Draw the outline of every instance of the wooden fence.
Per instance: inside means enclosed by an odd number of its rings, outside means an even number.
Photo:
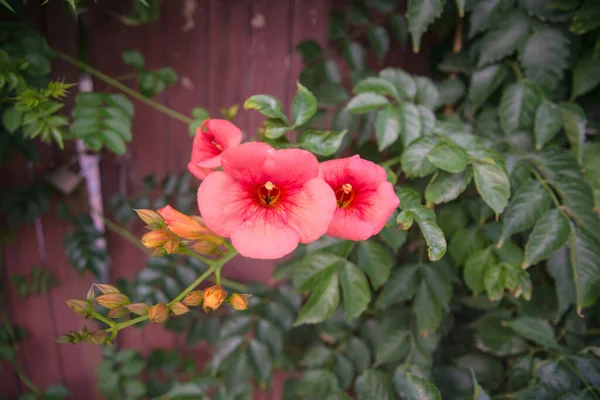
[[[219,108],[241,103],[252,94],[265,93],[277,96],[289,108],[302,63],[293,46],[304,39],[313,39],[326,46],[328,14],[332,7],[344,6],[345,0],[163,0],[160,21],[139,27],[126,27],[114,15],[129,12],[132,2],[123,0],[100,0],[92,3],[84,18],[91,34],[90,64],[113,77],[132,72],[121,60],[123,50],[135,49],[144,54],[148,68],[171,66],[179,75],[179,81],[155,99],[175,110],[188,115],[194,106],[204,106],[217,116]],[[37,386],[44,388],[53,383],[63,383],[73,394],[74,399],[101,399],[96,388],[95,368],[102,359],[101,348],[91,345],[61,345],[54,340],[60,334],[80,328],[85,321],[66,307],[64,299],[84,296],[93,278],[89,275],[80,276],[66,261],[63,248],[63,237],[72,228],[57,217],[53,206],[51,212],[45,214],[38,223],[22,227],[2,250],[2,270],[3,290],[9,306],[8,315],[12,323],[25,328],[30,333],[19,349],[18,358],[24,372]],[[141,178],[154,171],[159,176],[185,170],[190,154],[191,140],[186,125],[136,101],[136,113],[133,123],[134,138],[126,156],[117,157],[104,153],[101,160],[102,189],[105,202],[116,192],[135,193],[141,186]],[[46,35],[51,46],[71,55],[76,55],[76,24],[61,0],[52,0],[47,5],[31,7],[31,22]],[[119,347],[138,349],[146,354],[155,347],[185,349],[185,340],[155,325],[141,329],[130,328],[119,334]],[[132,278],[144,266],[145,254],[109,231],[106,236],[109,255],[112,260],[109,279]],[[0,175],[2,187],[26,183],[42,175],[62,155],[58,149],[39,145],[41,157],[40,165],[29,166],[20,158],[12,156]],[[46,294],[21,299],[10,283],[10,275],[27,273],[36,265],[46,265],[61,283]],[[243,281],[256,280],[268,283],[275,264],[237,258],[225,268],[224,275]],[[399,66],[413,73],[426,71],[427,62],[426,50],[417,56],[406,50],[394,49],[385,61],[387,65]],[[13,399],[27,390],[15,371],[2,364],[0,394]],[[253,132],[263,119],[258,113],[241,111],[234,120],[246,133]],[[78,69],[57,59],[53,66],[54,75],[75,83],[79,76]],[[260,398],[280,398],[276,388]],[[95,82],[97,91],[108,89],[100,82]],[[206,357],[206,350],[192,349],[201,357]],[[76,208],[85,209],[83,204],[71,204]],[[370,56],[370,63],[376,66],[375,58]]]

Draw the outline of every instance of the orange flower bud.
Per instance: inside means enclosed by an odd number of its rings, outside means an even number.
[[[163,217],[167,227],[180,238],[189,240],[200,239],[208,234],[212,234],[204,224],[202,219],[199,217],[187,216],[168,205],[156,211]]]
[[[120,291],[115,287],[111,285],[105,284],[94,284],[97,289],[103,294],[112,293],[120,293]]]
[[[174,254],[178,252],[179,248],[179,242],[180,242],[178,237],[174,236],[163,245],[164,250],[169,254]]]
[[[66,303],[74,312],[85,315],[89,314],[92,310],[92,306],[91,305],[88,301],[80,299],[68,299],[70,300],[66,300]]]
[[[162,303],[158,303],[158,304],[151,306],[148,311],[148,315],[151,322],[156,323],[163,323],[167,319],[169,311],[166,305]]]
[[[147,224],[149,228],[157,229],[165,226],[165,222],[162,216],[157,212],[153,210],[145,209],[133,209],[143,221]]]
[[[98,331],[90,334],[89,340],[91,343],[98,344],[102,344],[106,343],[109,337],[109,336],[108,332],[104,331]]]
[[[125,316],[129,313],[128,309],[124,306],[114,308],[109,311],[108,316],[109,318],[114,319],[121,318]]]
[[[126,305],[130,303],[129,298],[123,294],[119,293],[106,293],[108,294],[103,294],[97,297],[96,300],[97,303],[106,308],[111,309]]]
[[[204,303],[203,307],[205,312],[208,312],[209,309],[216,310],[223,302],[227,296],[227,292],[219,285],[215,285],[204,290]]]
[[[95,297],[95,288],[94,284],[92,284],[86,296],[86,300],[91,303],[92,302],[94,301]]]
[[[158,230],[152,231],[143,235],[141,241],[144,246],[151,249],[154,249],[162,246],[173,237],[174,237],[173,233],[165,229]]]
[[[202,302],[204,298],[204,296],[203,291],[199,290],[194,290],[185,296],[183,300],[183,303],[188,306],[198,306],[203,303]]]
[[[176,316],[182,315],[190,311],[189,307],[188,306],[181,302],[175,302],[171,307],[171,313]]]
[[[158,257],[163,256],[167,254],[166,250],[162,247],[157,247],[159,248],[154,249],[152,255],[154,257]]]
[[[217,253],[218,248],[224,241],[224,239],[216,236],[205,235],[205,238],[201,240],[197,240],[186,243],[186,247],[201,255],[209,255]]]
[[[150,307],[151,306],[145,303],[134,303],[123,307],[127,308],[130,312],[140,316],[147,315]]]
[[[235,293],[230,297],[229,301],[232,307],[236,310],[246,310],[248,307],[248,298],[252,295],[248,294],[241,294]]]

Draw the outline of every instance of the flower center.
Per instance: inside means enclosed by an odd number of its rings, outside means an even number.
[[[258,189],[258,196],[262,203],[267,206],[275,205],[281,194],[281,190],[270,181],[269,181],[262,185]]]
[[[223,147],[218,143],[214,140],[212,142],[211,140],[211,144],[215,146],[218,150],[223,151]]]
[[[349,206],[354,198],[355,194],[351,184],[346,183],[336,190],[335,193],[336,198],[338,207],[345,208]]]

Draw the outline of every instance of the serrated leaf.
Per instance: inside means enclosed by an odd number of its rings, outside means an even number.
[[[502,233],[499,241],[502,242],[514,234],[521,232],[532,227],[550,207],[551,203],[551,199],[547,189],[538,180],[531,180],[519,188],[512,197],[508,206],[503,216]]]
[[[412,143],[422,135],[421,117],[418,107],[413,104],[404,102],[398,106],[398,112],[401,117],[402,126],[400,134],[403,147],[405,148]]]
[[[353,93],[358,94],[358,93],[373,92],[384,95],[390,96],[399,101],[403,98],[393,82],[387,79],[380,77],[368,77],[359,81],[354,85],[353,89]]]
[[[573,69],[572,91],[571,98],[574,99],[588,93],[600,84],[600,74],[597,73],[600,69],[600,57],[590,53],[580,58],[578,62]]]
[[[394,84],[397,90],[405,100],[413,100],[417,93],[417,86],[415,81],[413,77],[409,74],[401,69],[397,68],[385,68],[379,72],[379,76],[390,82]]]
[[[463,273],[464,280],[468,287],[473,291],[473,295],[476,295],[480,293],[485,289],[484,282],[484,278],[490,266],[494,265],[497,261],[490,247],[473,253],[466,260]]]
[[[322,322],[330,316],[338,305],[340,299],[338,283],[338,274],[336,272],[330,274],[323,279],[312,292],[310,297],[305,305],[300,309],[297,320],[295,321],[294,326],[305,324]]]
[[[292,119],[295,127],[300,126],[308,121],[317,111],[317,101],[315,97],[311,92],[298,82],[297,83],[297,91],[292,104]]]
[[[600,277],[600,244],[598,240],[585,230],[577,226],[572,225],[569,240],[571,265],[576,296],[578,313],[584,308],[590,306],[597,300],[599,293],[591,291],[595,288]]]
[[[371,353],[366,343],[362,340],[356,336],[352,336],[347,342],[345,356],[351,361],[354,368],[355,373],[359,374],[369,367],[371,363]]]
[[[430,135],[435,129],[437,125],[437,120],[432,110],[422,105],[417,106],[419,112],[420,120],[421,131],[421,135],[424,136]]]
[[[431,79],[424,77],[417,77],[414,79],[417,86],[417,91],[416,98],[417,102],[426,107],[430,109],[434,109],[438,106],[439,98],[439,93],[436,86]]]
[[[366,113],[373,110],[383,107],[389,104],[389,102],[387,98],[381,95],[374,93],[368,92],[366,93],[361,93],[353,97],[348,103],[346,107],[350,111],[354,113]]]
[[[269,95],[254,95],[247,99],[244,104],[244,110],[253,109],[258,111],[262,114],[270,118],[280,119],[288,124],[289,122],[278,99],[273,96]]]
[[[568,66],[568,60],[570,56],[570,41],[560,30],[552,28],[546,28],[537,31],[529,37],[520,56],[520,59],[525,71],[525,76],[532,82],[538,85],[546,87],[551,90],[555,89],[557,85],[562,79],[564,71]]]
[[[510,86],[504,90],[499,107],[499,112],[500,122],[504,132],[508,134],[519,129],[532,130],[535,118],[536,112],[541,100],[537,92],[531,87],[524,84],[517,83]]]
[[[497,215],[502,213],[507,205],[510,194],[510,183],[508,178],[504,171],[500,166],[493,164],[475,163],[473,167],[476,186],[479,193],[486,203],[494,210]]]
[[[390,39],[388,34],[386,30],[383,26],[369,26],[366,33],[367,39],[378,58],[380,62],[381,62],[389,50],[390,46]]]
[[[251,339],[248,345],[248,350],[251,363],[255,372],[255,376],[259,382],[259,386],[264,387],[266,386],[266,382],[270,379],[273,372],[272,358],[266,345],[254,339]]]
[[[514,53],[517,49],[526,39],[530,33],[531,25],[530,18],[522,11],[517,9],[507,14],[503,15],[494,23],[493,28],[484,34],[479,44],[479,52],[478,67],[482,67],[489,64],[497,62]]]
[[[145,59],[143,55],[139,52],[135,50],[128,50],[123,52],[122,57],[124,63],[139,69],[143,68],[143,67],[145,63]]]
[[[469,33],[468,37],[471,39],[478,33],[483,31],[490,26],[494,12],[498,10],[501,0],[480,0],[473,3],[473,5],[470,16]]]
[[[307,130],[303,132],[298,140],[298,144],[303,148],[312,152],[315,154],[325,156],[327,157],[335,154],[341,145],[347,132],[345,130],[340,132],[332,131],[325,131]]]
[[[121,155],[125,153],[126,149],[126,144],[124,140],[121,135],[111,130],[102,130],[101,135],[102,139],[107,148],[116,154]]]
[[[594,0],[585,0],[573,17],[570,29],[573,32],[580,35],[591,31],[599,27],[600,27],[600,3]]]
[[[571,148],[577,159],[581,163],[583,155],[583,143],[585,139],[586,120],[585,111],[578,105],[574,103],[561,103],[560,108],[562,116],[564,130],[571,146]]]
[[[230,356],[241,346],[243,342],[243,338],[240,336],[235,336],[222,342],[217,348],[212,357],[209,364],[212,371],[217,371],[226,359]]]
[[[108,106],[113,106],[119,109],[125,113],[125,114],[131,118],[134,114],[134,106],[132,102],[123,94],[111,94],[106,97],[106,102]]]
[[[561,317],[568,310],[570,306],[577,303],[572,268],[569,258],[569,249],[565,246],[554,252],[548,259],[546,264],[549,275],[553,278],[555,285],[558,304],[558,316]],[[569,228],[567,220],[567,229]],[[566,236],[568,241],[568,233]]]
[[[433,293],[426,283],[422,281],[417,290],[413,305],[413,311],[416,317],[419,332],[426,335],[435,331],[438,327],[442,317],[442,308],[440,304],[438,304]]]
[[[395,330],[392,332],[387,332],[380,337],[377,342],[377,347],[374,366],[376,367],[383,364],[399,361],[406,356],[410,346],[409,337],[410,335],[408,331],[399,331]]]
[[[422,377],[408,373],[406,373],[402,381],[402,385],[397,385],[396,389],[403,399],[412,400],[441,400],[442,398],[440,392],[435,385],[428,380]]]
[[[427,155],[428,159],[436,166],[441,169],[453,173],[458,173],[463,171],[467,167],[468,157],[468,153],[461,147],[449,144],[439,144],[430,151]]]
[[[350,261],[346,261],[339,266],[339,278],[342,291],[343,302],[347,320],[350,321],[364,312],[368,306],[371,299],[371,293],[368,282],[363,272]]]
[[[273,357],[277,356],[282,352],[283,348],[283,333],[281,329],[269,321],[265,319],[260,319],[257,325],[256,330],[256,335],[257,339],[266,344],[269,348]]]
[[[392,386],[389,377],[383,373],[377,370],[370,369],[363,372],[361,375],[357,377],[354,387],[355,392],[358,400],[392,400],[395,398]]]
[[[357,256],[357,265],[366,272],[370,279],[372,285],[375,290],[379,289],[388,279],[390,275],[393,261],[384,247],[374,240],[366,240],[358,243],[356,252]]]
[[[431,174],[435,172],[437,168],[431,163],[427,157],[427,155],[438,143],[440,140],[432,136],[425,136],[417,139],[408,147],[404,149],[401,158],[401,162],[402,168],[407,177],[423,177]]]
[[[336,354],[332,370],[338,379],[339,385],[341,389],[345,390],[349,388],[352,383],[354,375],[353,367],[352,363],[348,359],[348,358],[341,354]]]
[[[407,12],[408,29],[412,36],[413,50],[417,54],[420,47],[421,37],[431,23],[436,19],[440,17],[443,11],[445,3],[445,0],[409,0]]]
[[[14,134],[21,125],[23,118],[23,112],[18,110],[14,107],[6,108],[2,116],[2,121],[4,126],[9,133]]]
[[[463,81],[457,78],[449,78],[441,82],[437,83],[437,89],[439,93],[439,97],[438,101],[439,105],[443,105],[452,104],[456,103],[460,101],[464,95],[466,90],[465,85]]]
[[[472,179],[473,174],[471,167],[461,172],[456,174],[449,173],[444,171],[438,171],[431,179],[425,191],[425,199],[429,202],[436,204],[446,203],[455,199],[463,193]]]
[[[364,70],[365,58],[365,51],[363,47],[358,42],[353,41],[346,43],[343,50],[344,56],[347,62],[352,69],[360,71]]]
[[[390,105],[383,109],[377,111],[377,117],[375,123],[375,130],[379,151],[382,151],[394,143],[398,138],[400,134],[401,121],[401,117],[394,107]]]
[[[526,317],[520,317],[514,320],[505,322],[505,325],[509,327],[518,334],[524,338],[542,346],[552,349],[558,349],[558,345],[552,327],[547,322],[540,318],[529,317],[525,316]]]
[[[418,270],[419,266],[415,264],[408,264],[402,266],[394,271],[384,286],[376,302],[376,307],[382,309],[399,302],[412,299],[417,288]]]
[[[436,261],[442,258],[446,252],[447,248],[446,240],[443,232],[435,222],[428,220],[421,220],[420,218],[416,218],[419,226],[426,241],[428,249],[428,256],[431,261]]]
[[[544,99],[536,111],[534,130],[536,150],[540,150],[553,139],[560,130],[562,125],[562,116],[559,107],[555,104]]]
[[[475,111],[484,104],[487,99],[498,89],[505,80],[508,75],[508,68],[502,64],[493,64],[473,72],[471,76],[468,97],[473,106],[473,110]]]

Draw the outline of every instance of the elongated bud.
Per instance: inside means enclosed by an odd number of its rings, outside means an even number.
[[[163,247],[167,253],[168,254],[175,254],[177,253],[179,249],[179,245],[180,241],[178,237],[177,236],[173,236],[165,243],[164,243]]]
[[[111,285],[105,284],[94,284],[97,289],[103,294],[114,293],[120,293],[120,291],[115,287]]]
[[[152,256],[154,257],[158,257],[163,256],[167,254],[166,250],[161,246],[153,250]]]
[[[183,303],[188,306],[197,306],[201,305],[204,298],[204,295],[202,290],[194,290],[185,296],[183,300]]]
[[[91,303],[92,302],[94,301],[95,297],[95,288],[94,284],[92,284],[86,296],[86,300]]]
[[[158,303],[158,304],[151,306],[148,311],[148,315],[151,322],[156,323],[163,323],[167,319],[169,311],[166,305],[162,303]]]
[[[108,341],[109,336],[108,332],[104,331],[99,331],[95,332],[92,332],[88,340],[92,343],[97,344],[104,344]]]
[[[211,255],[216,253],[220,245],[225,241],[221,238],[208,236],[203,240],[197,240],[187,243],[185,246],[197,253],[203,255]]]
[[[163,246],[172,236],[176,236],[171,232],[165,229],[162,229],[148,232],[142,236],[141,241],[144,246],[148,248],[153,249]]]
[[[162,216],[157,212],[153,210],[147,209],[133,209],[143,221],[147,224],[149,229],[155,229],[164,228],[166,225],[164,220]]]
[[[75,312],[79,314],[85,315],[89,314],[92,310],[92,306],[91,305],[88,301],[80,299],[68,299],[70,300],[66,300],[66,304]]]
[[[109,318],[114,319],[121,318],[129,314],[129,310],[124,306],[114,308],[109,311],[108,316]]]
[[[131,312],[135,314],[140,316],[147,315],[150,307],[151,306],[145,303],[134,303],[124,306],[126,308]]]
[[[171,313],[176,316],[182,315],[190,311],[189,307],[188,306],[181,302],[175,302],[171,307]]]
[[[205,312],[208,312],[209,309],[216,310],[223,302],[227,296],[227,292],[219,285],[215,285],[204,290],[204,302],[203,307]]]
[[[246,310],[248,307],[248,298],[252,295],[248,294],[241,294],[235,293],[230,297],[229,301],[232,307],[236,310]]]
[[[100,295],[96,298],[96,302],[102,306],[107,308],[112,309],[129,304],[130,302],[129,298],[123,294],[119,293],[108,293]]]

